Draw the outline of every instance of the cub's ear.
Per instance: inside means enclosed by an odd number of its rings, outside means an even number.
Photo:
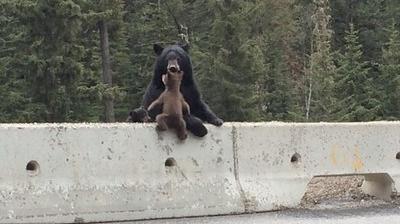
[[[181,45],[181,48],[186,52],[188,52],[190,47],[189,44],[185,43],[184,45]]]
[[[162,52],[164,48],[158,44],[153,44],[153,49],[157,56],[159,56]]]

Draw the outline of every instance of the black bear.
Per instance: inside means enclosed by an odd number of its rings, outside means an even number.
[[[158,98],[165,89],[165,85],[162,81],[162,75],[167,73],[168,64],[177,61],[180,69],[183,71],[183,76],[180,88],[180,90],[185,100],[189,105],[191,109],[191,113],[184,116],[187,128],[190,131],[196,136],[202,137],[207,134],[207,130],[202,121],[204,121],[217,126],[221,126],[224,122],[211,111],[206,103],[202,99],[196,84],[194,80],[191,61],[188,52],[188,45],[171,45],[165,48],[164,48],[157,44],[154,44],[153,49],[157,56],[155,64],[153,77],[144,95],[141,108],[134,110],[135,114],[148,114],[153,121],[157,115],[161,113],[162,107],[156,107],[146,113],[146,111],[151,103]],[[129,119],[133,122],[143,122],[144,118],[136,115],[133,119],[130,114]]]
[[[166,88],[164,92],[159,96],[159,98],[152,102],[148,108],[151,111],[154,107],[162,105],[162,113],[156,116],[157,130],[164,131],[168,129],[175,129],[180,140],[187,139],[186,124],[183,118],[183,114],[190,114],[190,107],[184,99],[180,91],[180,87],[181,81],[183,77],[183,72],[179,70],[179,66],[174,65],[169,66],[167,74],[162,76],[162,80]]]

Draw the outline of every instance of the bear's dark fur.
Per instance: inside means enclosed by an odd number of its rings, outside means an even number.
[[[188,52],[188,45],[171,45],[165,48],[164,48],[157,44],[152,47],[157,56],[154,68],[154,72],[152,80],[147,89],[143,98],[141,109],[137,109],[134,111],[141,110],[146,110],[153,101],[156,100],[165,89],[165,86],[162,81],[162,75],[167,73],[168,61],[177,60],[180,68],[184,73],[181,85],[180,90],[185,100],[189,105],[191,109],[191,114],[184,115],[184,119],[188,130],[192,132],[196,136],[202,137],[207,134],[207,130],[202,121],[204,121],[217,126],[221,126],[224,122],[211,111],[206,103],[202,99],[193,77],[192,64]],[[149,117],[154,120],[157,115],[161,113],[162,107],[158,106],[148,112]],[[133,122],[142,122],[142,119],[132,119]]]

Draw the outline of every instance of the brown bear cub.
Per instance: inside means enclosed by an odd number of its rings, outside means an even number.
[[[188,103],[185,101],[183,96],[180,91],[180,87],[183,76],[183,72],[176,68],[172,66],[168,66],[167,74],[162,75],[162,80],[165,86],[165,90],[159,97],[159,98],[152,102],[148,108],[150,110],[158,105],[163,105],[162,108],[163,108],[162,113],[156,116],[157,130],[164,131],[168,129],[168,128],[176,130],[178,138],[181,140],[183,140],[187,138],[186,124],[183,118],[183,114],[190,114],[190,109]]]

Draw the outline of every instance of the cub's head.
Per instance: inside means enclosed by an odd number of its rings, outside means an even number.
[[[181,82],[184,76],[184,72],[182,71],[172,72],[169,70],[168,69],[167,74],[162,75],[162,81],[165,86],[169,89],[173,89],[177,88],[179,89]]]

